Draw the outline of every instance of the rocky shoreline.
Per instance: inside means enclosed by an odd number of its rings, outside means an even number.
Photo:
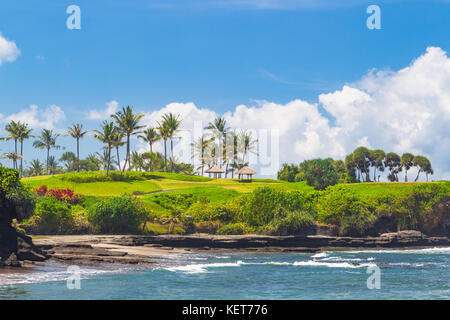
[[[65,264],[90,265],[111,264],[155,264],[163,257],[172,253],[183,253],[209,250],[220,251],[265,251],[314,253],[324,250],[355,249],[394,249],[438,247],[450,246],[450,239],[446,237],[429,237],[417,231],[399,231],[401,232],[383,234],[378,237],[366,237],[362,238],[326,236],[320,235],[296,236],[233,235],[223,236],[204,234],[144,236],[136,235],[92,235],[38,236],[34,237],[32,242],[26,235],[19,240],[18,252],[4,266],[18,267],[50,262],[57,262]]]

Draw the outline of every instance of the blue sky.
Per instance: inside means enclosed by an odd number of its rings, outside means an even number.
[[[86,112],[103,109],[108,101],[116,100],[121,105],[132,105],[136,110],[150,113],[174,102],[186,103],[192,102],[199,108],[206,108],[220,114],[234,111],[237,104],[252,105],[261,100],[284,105],[296,99],[318,105],[319,112],[333,124],[335,119],[318,100],[318,95],[341,90],[345,84],[358,83],[371,69],[396,71],[406,67],[423,54],[428,47],[440,47],[445,53],[450,47],[450,3],[443,1],[343,1],[337,6],[334,1],[259,0],[241,1],[176,1],[106,1],[100,0],[44,1],[16,1],[6,0],[1,3],[0,18],[0,31],[7,40],[14,41],[21,53],[14,61],[0,65],[0,112],[4,118],[34,104],[42,110],[51,105],[60,106],[66,119],[54,124],[56,128],[65,128],[73,122],[83,122],[89,128],[97,127],[100,121],[86,121]],[[67,30],[66,25],[66,7],[76,3],[81,9],[81,30]],[[378,4],[381,9],[382,30],[369,30],[366,26],[368,4]],[[7,151],[9,146],[1,145],[1,152]],[[84,153],[96,151],[91,148]]]

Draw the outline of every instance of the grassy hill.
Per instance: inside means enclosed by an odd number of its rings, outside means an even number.
[[[388,198],[393,197],[398,200],[410,196],[412,191],[422,186],[428,189],[422,192],[432,195],[434,191],[428,188],[434,184],[450,196],[450,181],[423,183],[384,183],[360,183],[335,185],[332,190],[318,192],[304,182],[293,183],[268,179],[256,179],[251,183],[241,183],[233,179],[214,179],[203,177],[169,173],[151,172],[128,172],[124,174],[113,172],[107,177],[104,172],[84,172],[47,176],[32,177],[22,179],[23,183],[35,189],[44,185],[51,189],[61,189],[70,188],[76,193],[83,195],[85,199],[85,208],[100,201],[111,197],[129,194],[136,196],[150,215],[159,219],[170,219],[175,209],[194,217],[198,223],[207,223],[213,230],[216,219],[223,219],[221,226],[231,223],[223,215],[232,211],[241,212],[232,218],[238,222],[236,228],[244,228],[238,224],[244,220],[251,224],[251,219],[257,219],[267,209],[270,216],[277,217],[279,208],[286,210],[283,214],[287,220],[271,220],[283,224],[296,224],[295,219],[310,219],[306,217],[300,217],[298,212],[291,218],[287,215],[289,210],[302,210],[306,212],[315,212],[320,209],[314,199],[318,197],[330,206],[325,212],[332,212],[336,210],[337,215],[352,209],[345,209],[349,201],[358,206],[362,206],[378,217],[385,215],[387,211],[406,213],[411,210],[401,201],[394,205]],[[147,225],[148,232],[160,234],[167,232],[169,226],[155,222]],[[234,208],[234,202],[239,202],[243,195],[248,195],[246,205],[239,204],[239,209]],[[279,191],[301,191],[292,196],[279,194]],[[258,191],[267,186],[273,192]],[[271,227],[284,230],[281,224]],[[238,216],[243,215],[254,215],[253,218]],[[419,212],[425,212],[427,208],[420,208]],[[430,199],[427,198],[426,203],[432,203]],[[311,195],[305,198],[300,194]],[[355,209],[358,215],[361,209]],[[345,197],[344,203],[338,204]],[[318,219],[315,213],[313,219]],[[205,218],[204,214],[211,214]]]

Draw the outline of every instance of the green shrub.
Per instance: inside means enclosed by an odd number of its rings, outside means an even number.
[[[247,234],[252,232],[252,230],[247,224],[240,222],[236,223],[228,224],[224,226],[219,228],[216,233],[220,235],[238,235]]]
[[[137,199],[127,195],[119,197],[112,197],[106,200],[97,203],[88,208],[87,216],[88,220],[93,226],[96,231],[102,233],[138,233],[140,224],[146,220],[146,212],[141,202]]]
[[[35,214],[32,220],[32,227],[35,232],[46,234],[67,234],[73,232],[75,224],[72,214],[72,205],[66,202],[60,201],[53,197],[43,197],[38,200],[35,211]]]
[[[312,214],[302,211],[295,211],[287,212],[285,217],[279,218],[271,222],[266,228],[266,233],[273,235],[289,235],[303,233],[311,233],[315,228],[315,220]]]
[[[316,213],[316,204],[317,192],[307,192],[295,191],[289,192],[276,190],[269,187],[263,187],[255,190],[250,194],[234,201],[238,206],[238,221],[246,222],[248,225],[257,227],[267,225],[273,220],[284,216],[283,211],[288,211],[303,210],[309,212],[315,217]]]
[[[226,223],[231,222],[234,218],[235,214],[232,209],[232,207],[225,204],[212,204],[200,202],[197,202],[188,209],[184,215],[192,218],[193,222],[214,221],[218,221]]]
[[[358,236],[362,235],[373,226],[377,219],[374,213],[375,209],[365,200],[360,196],[357,195],[351,190],[338,185],[338,186],[329,187],[320,197],[318,203],[318,218],[319,222],[336,225],[341,235]]]

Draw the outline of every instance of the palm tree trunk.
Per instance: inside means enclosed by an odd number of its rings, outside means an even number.
[[[77,136],[77,172],[81,171],[80,170],[79,159],[79,139]]]
[[[405,170],[405,182],[408,182],[407,174],[407,170]]]
[[[46,166],[47,176],[49,173],[49,154],[50,148],[47,148],[47,153]]]
[[[165,172],[167,172],[167,158],[166,160],[167,153],[166,138],[164,138],[164,158]]]
[[[23,176],[23,139],[21,142],[21,149],[20,153],[21,151],[20,167],[20,176]]]
[[[153,171],[152,169],[152,165],[153,157],[152,159],[153,155],[152,148],[152,143],[150,143],[150,169],[151,173]]]
[[[118,162],[119,171],[121,171],[121,168],[119,154],[119,148],[120,147],[116,146],[116,150]]]
[[[17,163],[17,159],[15,157],[13,163],[14,169],[18,169]],[[15,155],[17,155],[17,139],[14,140],[15,144]]]
[[[173,172],[174,166],[173,151],[173,139],[171,139],[171,172]]]
[[[110,167],[111,153],[111,148],[109,144],[108,147],[108,151],[107,166],[107,177],[109,174]]]

